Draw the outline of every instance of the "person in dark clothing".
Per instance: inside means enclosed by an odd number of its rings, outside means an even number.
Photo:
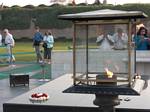
[[[33,37],[33,46],[34,46],[37,58],[37,62],[40,63],[41,63],[43,59],[42,60],[42,56],[40,50],[40,44],[41,44],[43,40],[43,36],[40,32],[40,28],[39,27],[35,27],[35,33]]]

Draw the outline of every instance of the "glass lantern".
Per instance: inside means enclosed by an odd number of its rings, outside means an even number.
[[[81,84],[94,85],[99,82],[108,83],[112,81],[113,82],[117,82],[117,85],[124,84],[129,84],[130,86],[132,74],[134,73],[134,50],[131,45],[132,45],[132,38],[131,31],[129,31],[131,25],[130,25],[128,21],[122,21],[121,23],[121,19],[119,22],[115,21],[98,21],[78,22],[74,24],[75,28],[74,50],[74,74],[74,84],[76,85]],[[99,74],[101,78],[96,78]]]
[[[95,88],[92,92],[92,88],[98,87],[102,88],[107,88],[105,87],[111,88],[109,92],[113,94],[112,91],[116,94],[133,94],[135,93],[125,91],[127,89],[131,90],[133,76],[135,73],[135,51],[133,45],[133,39],[136,23],[136,19],[139,19],[147,17],[143,12],[137,11],[125,11],[111,10],[107,9],[105,10],[101,10],[72,14],[60,15],[59,18],[66,20],[72,20],[74,26],[73,43],[73,88],[68,90],[69,92],[90,93],[102,92],[99,88],[96,91]],[[116,93],[117,90],[112,89],[116,88],[121,92]],[[106,93],[106,89],[102,91]],[[77,87],[81,88],[78,91]],[[86,90],[82,88],[87,87]],[[122,88],[123,86],[123,90],[119,89]]]

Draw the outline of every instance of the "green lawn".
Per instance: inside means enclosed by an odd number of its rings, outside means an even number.
[[[33,52],[34,50],[33,45],[32,47],[32,42],[20,42],[16,43],[16,45],[14,49],[14,52]],[[58,41],[60,42],[56,42],[55,41],[53,50],[68,50],[68,46],[71,46],[72,44],[73,43],[69,41],[63,42],[65,41],[62,42]]]
[[[13,52],[15,55],[17,61],[30,61],[35,60],[36,56],[35,57],[34,49],[32,45],[32,42],[16,42],[14,49],[13,47]],[[56,42],[55,41],[53,50],[68,50],[68,46],[71,46],[72,44],[72,42],[68,41],[64,41],[62,42]],[[0,55],[6,54],[6,51],[5,47],[1,47],[0,50]],[[43,49],[41,46],[41,50],[43,51]],[[3,59],[1,58],[0,58],[1,60]]]

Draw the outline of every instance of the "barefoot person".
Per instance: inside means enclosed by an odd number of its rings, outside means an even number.
[[[8,57],[8,61],[12,66],[13,64],[13,63],[15,60],[15,58],[13,54],[12,50],[15,45],[15,42],[13,38],[12,34],[10,34],[8,29],[4,29],[4,33],[5,43],[7,49]]]
[[[123,32],[123,29],[119,28],[118,28],[116,33],[113,35],[114,43],[114,49],[117,50],[123,50],[127,49],[128,38],[127,34]]]
[[[52,35],[51,31],[47,31],[46,33],[45,31],[45,35],[43,40],[44,42],[43,46],[44,48],[44,62],[48,62],[46,63],[51,64],[51,52],[53,47],[54,41],[53,35]]]
[[[37,58],[37,61],[38,63],[42,63],[42,56],[40,50],[40,44],[41,44],[43,40],[43,36],[40,32],[40,28],[39,27],[35,27],[35,33],[33,37],[33,46],[34,46]]]
[[[2,46],[2,35],[0,33],[0,46]]]

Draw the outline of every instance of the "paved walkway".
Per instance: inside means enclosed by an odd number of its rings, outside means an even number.
[[[9,84],[9,79],[2,79],[4,80],[0,80],[0,86],[1,84],[0,89],[0,112],[3,112],[3,106],[2,108],[3,103],[13,98],[26,92],[45,83],[47,82],[39,82],[38,80],[34,79],[30,79],[30,83],[28,88],[28,86],[22,86],[10,87]]]
[[[35,79],[30,79],[30,83],[28,88],[28,86],[26,86],[10,87],[9,84],[9,79],[2,79],[4,80],[0,80],[0,86],[1,84],[0,89],[0,112],[3,112],[3,106],[2,108],[3,103],[13,98],[26,92],[43,84],[47,82],[40,82],[39,80]],[[54,51],[52,54],[52,79],[54,79],[66,73],[71,73],[72,71],[72,53],[71,51],[65,52],[67,51],[57,52]],[[6,68],[0,68],[0,71],[6,70],[9,67],[4,67]],[[21,66],[23,66],[22,64]]]
[[[2,79],[4,80],[0,80],[0,86],[1,84],[0,89],[0,112],[4,112],[2,110],[3,108],[2,107],[3,103],[11,99],[28,91],[41,85],[45,83],[46,82],[39,82],[39,80],[35,79],[30,79],[30,84],[28,88],[28,86],[24,87],[26,86],[10,87],[9,84],[9,79]],[[56,51],[52,52],[52,79],[54,79],[64,74],[68,73],[72,73],[72,51],[69,51],[65,52],[67,51],[55,52]],[[1,67],[0,70],[1,72]]]

